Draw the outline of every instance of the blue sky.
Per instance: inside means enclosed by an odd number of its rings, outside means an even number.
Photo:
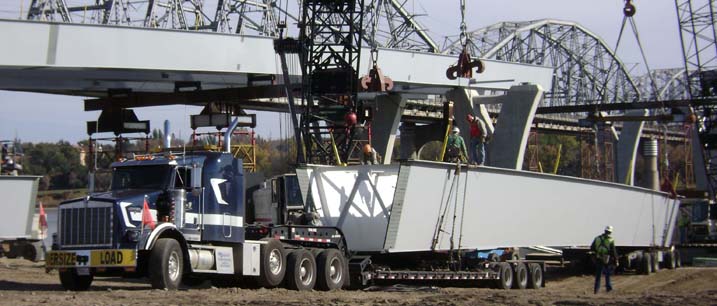
[[[0,102],[2,106],[0,113],[0,139],[9,139],[18,136],[24,141],[36,142],[66,140],[72,142],[86,139],[85,122],[97,119],[98,112],[83,112],[83,98],[40,94],[0,91]],[[467,24],[469,30],[489,25],[501,21],[522,21],[548,18],[574,21],[581,24],[604,39],[609,46],[615,46],[622,19],[623,0],[480,0],[467,0]],[[672,68],[683,66],[674,0],[634,0],[638,12],[635,18],[647,56],[650,68]],[[444,36],[457,34],[460,22],[459,0],[426,1],[408,0],[407,9],[418,14],[428,14],[419,19],[429,30],[434,40],[440,44],[444,42]],[[189,125],[189,115],[199,113],[200,107],[168,106],[138,109],[136,114],[143,120],[151,120],[152,127],[161,129],[164,119],[170,119],[175,134],[187,139],[191,132]],[[617,55],[629,66],[642,62],[632,33],[626,30]],[[258,117],[259,126],[255,131],[264,137],[277,138],[280,133],[278,122],[281,118],[276,114],[260,113]],[[20,13],[20,0],[0,0],[0,18],[17,18]],[[635,69],[639,71],[644,68],[640,63]],[[30,1],[24,0],[24,10]]]

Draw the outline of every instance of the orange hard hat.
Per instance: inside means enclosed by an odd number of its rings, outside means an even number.
[[[365,144],[363,147],[363,152],[366,153],[370,153],[372,152],[372,148],[370,144]]]

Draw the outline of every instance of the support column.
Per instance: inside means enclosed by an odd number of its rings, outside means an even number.
[[[390,94],[386,95],[378,95],[375,100],[374,116],[372,126],[372,143],[377,153],[382,156],[383,164],[390,164],[392,157],[395,140],[401,118],[402,112],[405,106],[406,100],[399,94]]]
[[[454,101],[454,116],[456,120],[456,125],[461,129],[461,136],[465,139],[468,145],[470,138],[470,128],[468,123],[465,119],[467,114],[471,114],[476,116],[484,122],[486,126],[488,135],[492,135],[494,132],[494,126],[487,110],[484,104],[492,104],[502,100],[495,100],[503,96],[480,97],[475,90],[460,88],[456,88],[446,93],[446,96],[449,100]],[[490,102],[488,103],[481,103],[483,102]]]
[[[495,167],[506,168],[520,170],[522,167],[526,146],[532,122],[537,108],[540,102],[543,98],[543,89],[538,85],[519,85],[512,86],[506,95],[502,97],[502,105],[492,142],[487,147],[489,156],[488,165]]]
[[[617,143],[616,169],[617,175],[617,183],[620,183],[630,185],[634,185],[634,175],[636,156],[642,131],[644,125],[644,121],[627,121],[624,124]],[[625,116],[646,116],[649,111],[642,109],[638,110],[629,110],[625,112]]]
[[[654,190],[660,190],[660,185],[658,165],[658,141],[655,139],[650,139],[643,142],[643,155],[645,162],[645,178],[646,186],[644,187]]]

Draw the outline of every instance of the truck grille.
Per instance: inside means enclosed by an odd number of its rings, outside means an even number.
[[[62,248],[73,247],[93,247],[112,246],[113,212],[113,207],[112,203],[106,202],[90,201],[86,203],[82,202],[70,203],[60,206],[58,219],[59,227],[59,243]]]

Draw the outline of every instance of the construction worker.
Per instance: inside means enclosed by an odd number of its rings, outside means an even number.
[[[591,249],[595,257],[596,271],[595,278],[594,293],[597,294],[600,287],[601,275],[605,273],[606,291],[609,292],[613,290],[610,279],[613,267],[619,267],[619,263],[614,241],[611,235],[613,231],[613,227],[608,225],[605,229],[603,234],[596,237],[592,242]]]
[[[448,137],[446,145],[446,151],[444,155],[444,161],[454,163],[458,161],[466,161],[467,151],[464,140],[460,134],[460,129],[457,127],[453,127],[452,132]]]
[[[466,118],[469,124],[470,128],[470,163],[478,165],[483,165],[485,158],[485,142],[487,133],[486,132],[486,126],[484,122],[479,118],[469,113]]]
[[[377,152],[372,147],[370,144],[365,144],[363,147],[363,153],[361,156],[361,164],[364,165],[370,165],[379,164],[379,160]]]

